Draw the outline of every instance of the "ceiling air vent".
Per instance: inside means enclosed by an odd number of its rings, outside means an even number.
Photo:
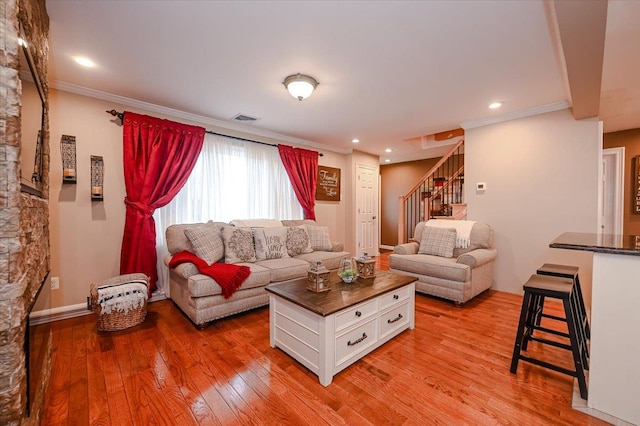
[[[258,120],[258,118],[253,117],[243,114],[239,113],[233,117],[233,120],[246,123],[253,122]]]

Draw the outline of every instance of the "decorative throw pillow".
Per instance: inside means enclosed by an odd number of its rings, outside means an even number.
[[[323,251],[332,251],[332,246],[330,240],[328,227],[324,226],[306,225],[307,231],[309,235],[312,250]]]
[[[418,253],[450,258],[453,256],[457,233],[455,228],[440,228],[425,226],[422,233],[422,237]]]
[[[256,260],[276,259],[288,257],[286,241],[287,237],[287,227],[273,227],[269,228],[253,228],[254,235]]]
[[[289,256],[294,256],[306,253],[311,253],[313,250],[311,246],[311,242],[305,225],[300,226],[292,226],[287,228],[286,242],[286,246]]]
[[[231,226],[221,227],[221,231],[224,244],[225,254],[225,263],[231,263],[254,262],[256,261],[253,236],[253,231],[249,228],[238,228]]]
[[[211,221],[186,228],[185,227],[184,233],[193,247],[195,254],[199,257],[204,260],[210,265],[221,260],[224,256],[224,246],[221,234],[217,226]]]

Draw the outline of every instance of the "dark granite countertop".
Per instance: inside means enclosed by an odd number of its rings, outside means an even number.
[[[599,234],[593,233],[578,233],[568,232],[562,234],[553,241],[548,247],[572,250],[578,250],[612,254],[631,255],[640,256],[640,236],[632,235]]]

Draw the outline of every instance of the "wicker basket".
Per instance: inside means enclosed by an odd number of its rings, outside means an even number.
[[[93,283],[91,285],[91,299],[92,309],[97,315],[97,327],[99,331],[115,331],[122,330],[137,325],[144,321],[146,314],[147,298],[145,293],[144,301],[141,306],[127,310],[113,310],[108,313],[103,313],[101,305],[98,302],[98,288],[106,286],[116,286],[128,283],[134,280],[145,280],[148,288],[149,278],[144,274],[136,273],[117,276],[106,280],[99,286]]]

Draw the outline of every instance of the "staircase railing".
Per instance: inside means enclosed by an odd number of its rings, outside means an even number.
[[[399,197],[398,245],[412,237],[416,224],[421,221],[425,221],[435,216],[451,216],[452,212],[451,205],[463,203],[464,197],[463,191],[464,175],[464,140],[460,140],[440,159],[406,195]]]

